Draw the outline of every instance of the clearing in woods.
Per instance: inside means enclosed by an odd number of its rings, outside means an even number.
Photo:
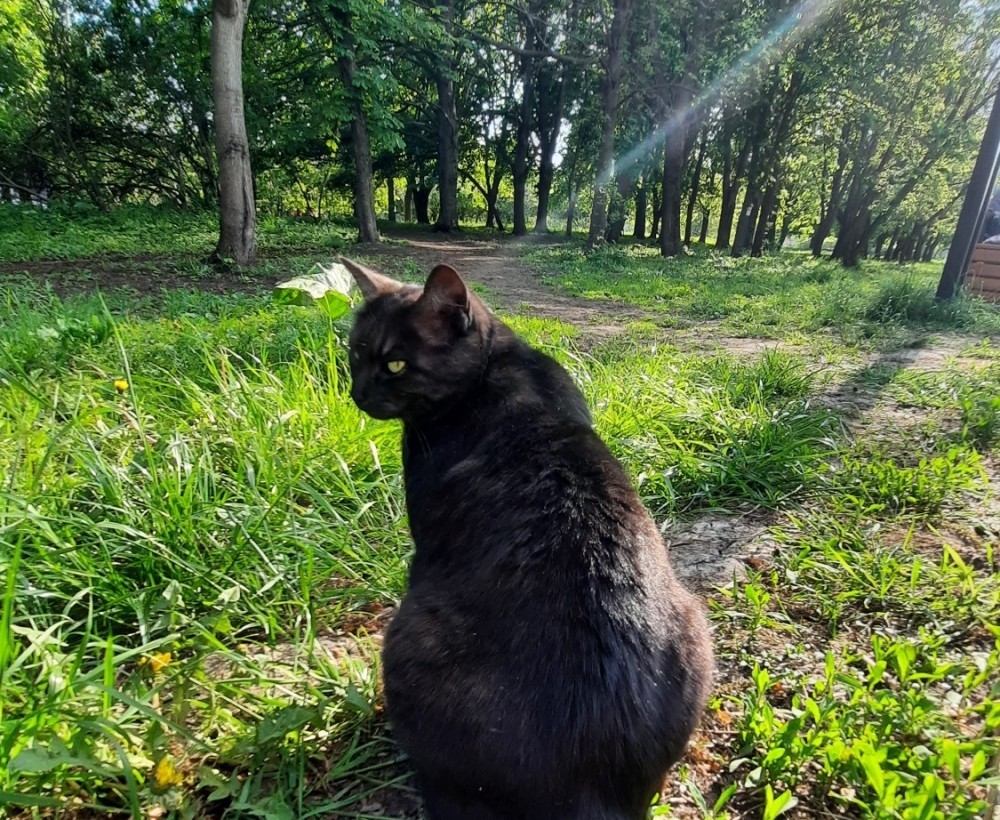
[[[0,803],[14,816],[96,816],[112,812],[151,817],[418,817],[419,803],[384,726],[376,679],[379,638],[404,587],[408,553],[395,426],[365,420],[348,400],[340,324],[333,328],[315,311],[271,304],[268,286],[336,253],[330,246],[267,250],[259,275],[215,274],[181,253],[14,262],[0,264],[0,479],[0,703]],[[1000,666],[1000,583],[997,573],[996,457],[1000,431],[1000,321],[992,309],[966,301],[947,308],[931,302],[934,267],[869,265],[856,273],[800,255],[741,261],[704,251],[666,262],[640,246],[613,247],[586,258],[577,243],[397,231],[386,244],[346,250],[391,274],[417,280],[439,261],[454,265],[517,330],[564,362],[587,393],[601,433],[626,465],[663,528],[678,571],[709,602],[719,662],[717,691],[683,763],[670,774],[654,815],[683,818],[868,817],[982,817],[995,796]],[[90,292],[104,290],[110,314]]]

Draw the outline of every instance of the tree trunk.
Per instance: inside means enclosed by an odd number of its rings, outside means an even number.
[[[737,225],[736,235],[732,246],[731,255],[735,258],[741,257],[751,244],[753,228],[759,215],[761,203],[757,193],[748,188]]]
[[[340,46],[346,51],[337,59],[341,82],[348,96],[348,104],[353,118],[351,126],[351,148],[355,169],[354,189],[355,199],[355,214],[358,222],[360,243],[376,243],[380,241],[375,212],[372,179],[372,165],[370,139],[367,124],[367,119],[359,89],[355,88],[354,79],[356,70],[351,17],[349,11],[334,11],[342,28]]]
[[[386,180],[387,186],[388,208],[387,216],[389,221],[395,223],[397,220],[397,212],[395,194],[395,178],[391,175]]]
[[[724,159],[724,164],[722,184],[722,198],[719,223],[717,232],[716,247],[724,250],[730,248],[741,180],[746,172],[753,146],[753,140],[749,137],[744,143],[734,164],[731,154],[731,148],[727,149]]]
[[[663,172],[661,188],[659,245],[662,256],[672,257],[678,255],[682,250],[680,217],[681,209],[684,156],[683,149],[685,136],[678,127],[672,131],[665,144]]]
[[[865,211],[849,222],[840,232],[833,253],[832,258],[839,260],[846,267],[852,268],[859,266],[861,258],[866,254],[871,224],[871,215]]]
[[[413,198],[417,223],[422,224],[430,224],[429,207],[430,196],[432,192],[433,188],[415,187],[413,191]]]
[[[256,216],[249,148],[245,122],[242,80],[242,55],[243,37],[249,0],[213,0],[211,51],[211,69],[220,191],[220,238],[212,257],[216,262],[232,257],[240,267],[251,265],[255,262],[256,244]]]
[[[576,202],[578,194],[578,190],[575,186],[576,155],[575,151],[571,151],[571,153],[568,164],[567,181],[567,206],[565,234],[566,238],[572,238],[575,216]]]
[[[838,164],[832,180],[829,198],[821,219],[815,228],[810,243],[810,249],[813,256],[818,258],[822,255],[824,244],[829,236],[837,219],[841,203],[843,179],[849,160],[847,142],[850,132],[850,126],[846,124],[842,128],[840,145],[838,151]]]
[[[597,170],[587,243],[587,249],[594,249],[604,238],[607,223],[608,191],[614,176],[615,132],[618,120],[619,93],[622,77],[625,38],[631,13],[631,0],[615,0],[613,17],[608,36],[605,74],[602,86],[602,105],[603,119],[599,151],[596,165]]]
[[[899,238],[899,229],[897,228],[888,238],[888,243],[882,256],[883,259],[888,260],[892,258]]]
[[[707,132],[703,132],[700,142],[696,163],[693,173],[691,187],[687,209],[684,242],[685,246],[691,246],[694,212],[700,189],[700,183],[703,170],[707,140]]]
[[[657,241],[659,230],[661,214],[659,191],[658,187],[654,187],[651,193],[652,209],[652,220],[649,238],[651,242]]]
[[[710,223],[710,211],[706,208],[702,208],[701,213],[701,223],[699,236],[698,240],[700,244],[706,244]]]
[[[765,248],[769,248],[773,242],[778,196],[778,182],[772,182],[764,193],[750,254],[755,257],[762,256]]]
[[[408,179],[404,197],[404,222],[411,223],[413,200],[414,202],[414,185],[412,181]]]
[[[644,240],[646,231],[647,203],[648,195],[645,178],[639,184],[636,194],[635,216],[634,227],[632,235],[634,239]]]
[[[458,229],[458,209],[457,200],[458,178],[458,121],[455,90],[452,75],[452,59],[449,46],[445,46],[449,53],[442,55],[435,79],[438,98],[438,166],[439,212],[434,230],[448,232]],[[450,34],[452,29],[453,0],[444,0],[439,6],[446,31]]]
[[[563,115],[568,86],[570,82],[570,68],[568,64],[561,65],[558,79],[554,79],[552,66],[544,61],[539,69],[540,74],[536,87],[536,97],[537,105],[535,117],[539,142],[539,173],[537,193],[538,197],[534,232],[542,234],[549,232],[547,221],[555,169],[554,161]]]
[[[882,252],[888,237],[884,232],[877,237],[874,254],[875,258],[882,258]]]
[[[513,235],[518,236],[527,235],[526,210],[526,201],[527,183],[530,170],[529,157],[532,130],[530,114],[533,109],[534,82],[533,77],[533,60],[522,56],[522,98],[517,125],[513,169]]]
[[[627,206],[632,194],[633,183],[630,174],[622,172],[617,176],[615,189],[609,202],[608,219],[608,226],[606,232],[606,240],[610,243],[617,243],[621,241],[627,217]]]
[[[540,159],[538,187],[537,192],[538,196],[535,225],[533,229],[535,233],[544,234],[549,230],[547,221],[550,204],[551,190],[554,177],[554,155],[543,152]]]
[[[518,13],[525,30],[525,48],[519,59],[520,71],[521,99],[518,112],[515,136],[515,151],[513,167],[513,235],[522,236],[527,235],[526,208],[527,183],[530,170],[531,135],[533,130],[533,116],[535,107],[536,61],[533,52],[540,47],[538,26],[542,24],[539,15],[541,0],[531,0],[527,8]]]

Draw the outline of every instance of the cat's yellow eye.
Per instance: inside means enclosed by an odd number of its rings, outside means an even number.
[[[400,374],[406,369],[406,362],[401,360],[387,361],[385,365],[387,371],[392,374]]]

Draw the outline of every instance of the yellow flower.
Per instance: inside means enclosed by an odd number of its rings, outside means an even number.
[[[162,653],[155,653],[150,656],[140,658],[139,663],[139,667],[147,667],[154,676],[171,663],[172,657],[170,652],[164,652]]]
[[[113,384],[116,391],[120,393],[124,393],[129,389],[129,384],[126,380],[122,379],[116,379]]]
[[[163,757],[156,763],[153,773],[154,782],[156,790],[160,791],[164,791],[172,787],[181,785],[183,781],[183,776],[177,770],[172,761],[167,757]]]

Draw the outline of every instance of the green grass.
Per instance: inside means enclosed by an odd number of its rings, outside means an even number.
[[[123,207],[104,214],[89,206],[55,206],[50,210],[4,205],[0,205],[0,262],[121,255],[195,254],[205,258],[218,241],[218,217],[215,212],[139,206]],[[335,249],[345,247],[356,232],[347,224],[263,216],[258,225],[258,251],[265,256],[298,248]]]
[[[873,339],[907,340],[914,330],[954,329],[1000,334],[1000,312],[976,300],[963,298],[944,306],[932,298],[941,271],[938,263],[907,265],[867,262],[859,270],[847,270],[830,260],[816,260],[800,251],[756,259],[748,257],[737,259],[702,248],[676,259],[662,259],[655,248],[633,245],[608,247],[587,256],[579,246],[560,245],[533,249],[524,258],[541,272],[545,280],[573,295],[631,303],[650,311],[664,327],[707,321],[718,322],[721,334],[775,338],[820,331],[834,332],[851,345]]]
[[[275,306],[266,296],[169,291],[155,298],[120,292],[68,298],[22,284],[0,290],[0,811],[16,817],[133,816],[271,818],[400,816],[413,791],[384,725],[377,679],[381,614],[403,594],[410,551],[401,484],[397,425],[368,420],[351,404],[343,343],[347,328],[305,308]],[[805,259],[742,260],[731,269],[709,256],[673,264],[614,250],[586,259],[570,248],[534,251],[536,265],[561,264],[567,288],[643,304],[660,317],[611,342],[584,345],[580,330],[554,320],[511,316],[514,328],[565,364],[588,398],[600,432],[631,472],[645,501],[661,520],[696,519],[709,510],[764,517],[771,545],[746,571],[708,590],[721,678],[692,753],[671,777],[668,797],[704,818],[774,817],[796,804],[794,817],[971,818],[982,816],[1000,722],[1000,590],[988,481],[1000,432],[1000,373],[989,345],[977,345],[973,365],[949,361],[933,372],[838,359],[848,378],[876,397],[874,424],[858,428],[825,400],[832,381],[818,363],[828,329],[849,336],[954,326],[958,319],[926,312],[910,286],[874,281]],[[662,323],[706,318],[714,309],[726,332],[801,333],[806,351],[708,355],[662,344]],[[607,284],[620,261],[635,266],[636,279]],[[971,328],[987,328],[989,316],[966,304]],[[306,266],[304,256],[275,257],[274,266]],[[849,315],[827,323],[833,305],[849,305]]]

